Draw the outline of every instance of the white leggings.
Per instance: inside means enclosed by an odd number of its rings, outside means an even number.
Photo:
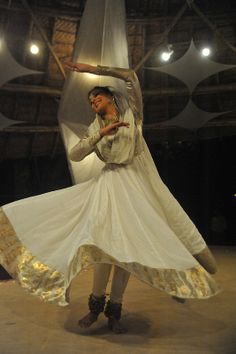
[[[123,295],[129,279],[130,273],[123,269],[117,266],[114,266],[114,272],[112,282],[110,297],[111,302],[118,303],[122,303]],[[111,271],[112,265],[106,264],[100,263],[102,264],[95,264],[94,267],[93,292],[93,295],[99,297],[105,294],[107,285]]]

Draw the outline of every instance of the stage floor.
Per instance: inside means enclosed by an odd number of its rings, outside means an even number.
[[[106,324],[106,320],[102,314],[96,324],[91,329],[83,330],[77,326],[77,320],[87,312],[87,298],[91,291],[92,275],[92,270],[84,271],[73,281],[71,293],[71,305],[63,308],[55,305],[43,303],[32,296],[28,295],[12,280],[0,282],[0,354],[83,354],[87,353],[100,354],[126,354],[216,354],[236,354],[236,247],[211,247],[218,261],[219,271],[215,276],[223,290],[219,295],[208,300],[187,300],[185,304],[178,303],[165,293],[152,288],[132,277],[129,282],[124,299],[124,307],[122,321],[128,330],[128,334],[116,335],[108,331]]]

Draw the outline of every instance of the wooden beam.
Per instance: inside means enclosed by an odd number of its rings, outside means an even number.
[[[32,94],[42,94],[50,96],[58,97],[61,95],[62,91],[62,90],[47,86],[42,86],[22,84],[6,84],[1,87],[0,86],[0,91],[11,92],[27,93]]]
[[[43,97],[41,94],[38,99],[38,101],[37,105],[34,119],[34,123],[35,125],[39,125],[40,123],[41,114],[41,109],[43,102]],[[34,154],[33,153],[34,144],[37,136],[37,133],[33,133],[30,139],[29,146],[29,151],[28,158],[31,160]]]
[[[59,141],[60,141],[60,132],[58,132],[54,134],[54,139],[53,146],[51,154],[51,159],[53,159],[55,157]]]
[[[236,127],[236,119],[234,120],[230,119],[232,120],[225,121],[227,120],[220,120],[210,121],[200,128],[197,130],[212,127]],[[147,124],[143,126],[144,131],[161,130],[166,130],[171,129],[169,130],[177,129],[186,130],[186,129],[179,127],[177,127],[174,125],[165,126],[160,123],[155,123],[151,124]]]
[[[148,89],[144,89],[143,91],[143,95],[148,97],[153,96],[185,96],[189,95],[189,92],[187,88],[183,87],[176,88],[166,87],[168,88]],[[236,84],[220,84],[218,85],[213,85],[198,87],[194,90],[194,96],[197,95],[197,96],[224,92],[232,92],[236,91]]]
[[[75,21],[79,20],[81,17],[81,12],[77,11],[69,10],[64,10],[56,8],[48,7],[34,6],[34,11],[39,15],[50,17],[60,17]],[[12,4],[11,6],[0,4],[0,9],[8,11],[21,12],[26,12],[26,9],[16,4]]]
[[[82,16],[81,11],[60,9],[51,7],[34,6],[34,12],[41,15],[48,17],[59,17],[67,19],[76,22],[80,20]],[[168,23],[173,20],[174,16],[165,16],[167,15],[160,16],[160,15],[152,17],[148,17],[144,16],[140,19],[140,14],[136,17],[127,13],[127,20],[126,18],[127,23],[132,24],[156,25],[158,25],[162,21]],[[236,11],[227,11],[227,8],[224,14],[220,14],[210,13],[206,14],[216,21],[220,21],[224,19],[230,20],[235,19],[236,15]],[[4,4],[0,4],[0,9],[8,11],[17,12],[26,12],[26,10],[20,6],[14,3],[9,6]],[[194,16],[188,16],[190,15],[184,17],[183,21],[190,22],[198,20],[198,17]]]
[[[0,91],[7,92],[15,92],[24,93],[45,95],[55,97],[60,97],[62,93],[62,90],[46,86],[27,85],[17,84],[5,84],[4,86],[0,87]],[[149,89],[143,89],[142,91],[144,97],[159,96],[184,96],[189,95],[188,89],[184,87],[171,88],[170,86],[165,88]],[[204,86],[197,87],[194,92],[194,95],[202,95],[218,93],[225,92],[232,92],[236,91],[236,83],[231,83],[227,84],[223,84]]]
[[[28,4],[27,0],[21,0],[22,3],[25,8],[30,15],[33,21],[41,36],[49,50],[57,65],[64,79],[66,78],[66,75],[63,67],[51,44],[48,39],[44,32],[44,31],[41,26],[40,23],[32,10]]]
[[[234,52],[236,52],[236,47],[234,46],[226,39],[225,38],[217,28],[201,11],[195,4],[193,0],[191,0],[191,4],[188,5],[194,10],[194,11],[207,25],[215,34],[224,44]]]
[[[13,126],[6,127],[4,128],[0,128],[0,133],[21,133],[25,134],[40,133],[55,133],[60,132],[59,126],[41,126],[33,125],[29,126],[23,125],[15,125]]]
[[[179,20],[183,15],[189,6],[188,3],[185,3],[179,11],[172,21],[167,27],[166,29],[160,37],[157,42],[155,46],[148,51],[142,60],[138,63],[134,69],[137,72],[150,57],[158,47],[159,45],[163,43],[163,42]]]
[[[160,124],[155,127],[144,127],[144,135],[147,140],[150,144],[154,144],[166,141],[173,143],[188,141],[206,140],[226,137],[229,136],[236,136],[236,119],[235,122],[229,122],[226,124],[222,121],[215,122],[217,121],[208,122],[207,124],[195,131],[188,130],[178,127],[171,126],[165,127],[160,125]]]
[[[22,134],[43,133],[60,133],[60,129],[59,126],[27,126],[16,125],[12,126],[3,128],[0,128],[0,133],[17,133]],[[223,120],[218,120],[210,121],[201,128],[212,127],[236,127],[236,116],[235,119]],[[164,126],[160,123],[155,123],[151,124],[144,124],[143,129],[145,130],[143,131],[156,130],[162,130],[183,129],[177,127],[173,125],[167,126],[169,127]]]

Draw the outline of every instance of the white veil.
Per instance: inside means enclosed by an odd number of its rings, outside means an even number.
[[[126,35],[125,8],[123,0],[87,0],[76,40],[73,61],[97,65],[104,65],[108,66],[128,68],[128,49]],[[87,93],[95,86],[110,86],[125,94],[125,86],[122,80],[114,78],[83,73],[77,73],[71,72],[66,80],[61,99],[58,118],[66,150],[68,157],[68,152],[78,141],[83,135],[95,117],[88,102]],[[95,154],[91,154],[80,162],[73,162],[68,159],[69,166],[74,183],[85,181],[98,174],[104,163],[100,161]]]

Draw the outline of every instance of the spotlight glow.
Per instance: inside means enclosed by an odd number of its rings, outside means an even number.
[[[30,47],[30,51],[33,55],[37,55],[39,52],[39,48],[36,44],[32,44]]]
[[[206,47],[204,48],[203,48],[201,52],[203,56],[207,57],[208,56],[212,53],[211,52],[210,48]]]
[[[96,75],[89,73],[83,73],[84,77],[85,75],[87,79],[92,81],[93,80],[97,79],[97,75]]]
[[[167,48],[167,50],[162,52],[160,58],[161,56],[161,60],[166,62],[170,60],[171,57],[174,52],[172,49],[172,45],[168,45]]]
[[[162,62],[163,61],[169,61],[169,60],[171,56],[172,55],[168,52],[163,52],[161,55]]]

